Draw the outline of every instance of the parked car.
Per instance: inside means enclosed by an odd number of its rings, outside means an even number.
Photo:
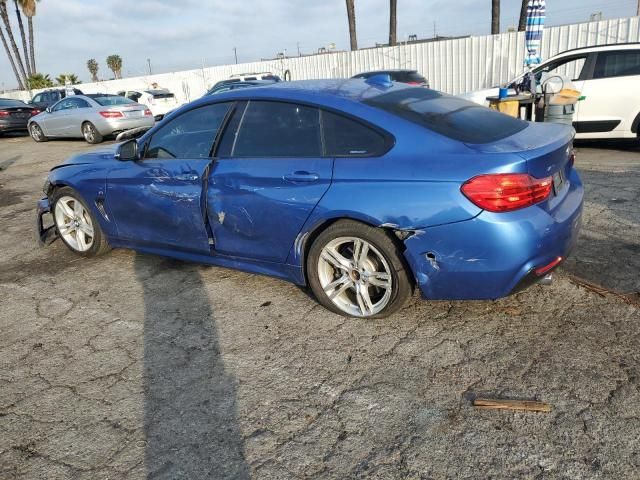
[[[570,50],[555,56],[532,69],[539,82],[542,72],[561,74],[571,79],[583,98],[577,105],[574,117],[574,125],[578,139],[639,138],[640,110],[640,43],[606,45]],[[486,106],[486,97],[498,95],[498,87],[466,93],[460,97]],[[522,83],[525,72],[508,84],[512,88]]]
[[[104,137],[137,127],[152,126],[155,122],[151,111],[146,107],[121,96],[106,94],[89,94],[68,97],[48,108],[43,112],[29,119],[28,126],[32,138],[37,142],[42,142],[54,137],[83,138],[88,142],[93,144],[102,142]]]
[[[43,112],[47,107],[51,106],[60,100],[67,97],[66,89],[62,88],[60,89],[54,89],[46,90],[35,95],[29,103],[31,105]],[[80,90],[75,88],[73,90],[75,95],[81,95],[84,93]]]
[[[27,131],[27,123],[30,118],[40,112],[39,110],[18,100],[10,99],[0,98],[0,135],[8,132],[19,131]]]
[[[74,156],[52,170],[45,185],[46,196],[38,204],[39,235],[45,244],[58,235],[71,250],[82,256],[92,256],[119,247],[276,276],[301,285],[309,285],[321,305],[339,314],[358,317],[382,317],[400,309],[416,285],[426,299],[497,299],[545,278],[567,257],[577,239],[581,216],[584,189],[573,165],[572,128],[566,125],[525,122],[436,91],[386,81],[372,88],[373,80],[336,80],[289,82],[207,96],[188,104],[140,137],[103,150]],[[52,213],[56,227],[43,229],[43,216]]]
[[[250,80],[246,81],[234,81],[222,83],[218,82],[214,87],[208,90],[205,94],[205,96],[217,94],[232,90],[262,86],[271,85],[277,82],[271,80]]]
[[[162,119],[167,113],[175,109],[180,105],[175,95],[168,90],[164,89],[155,89],[153,90],[135,90],[121,91],[117,93],[119,95],[146,106],[150,109],[155,119],[158,120]]]
[[[428,80],[416,70],[404,69],[389,70],[380,70],[360,73],[352,77],[355,79],[366,79],[378,75],[389,75],[392,81],[403,83],[411,85],[421,86],[429,88]]]
[[[260,72],[256,73],[250,73],[232,74],[230,77],[231,80],[247,81],[260,80],[271,80],[275,82],[280,82],[281,80],[279,76],[274,74],[271,72]]]

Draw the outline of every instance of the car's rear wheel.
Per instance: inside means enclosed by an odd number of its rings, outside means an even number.
[[[84,138],[88,143],[93,144],[97,144],[103,142],[103,137],[93,124],[90,122],[85,122],[82,126],[82,131]]]
[[[307,271],[309,284],[319,302],[328,309],[345,316],[373,318],[380,318],[388,316],[400,308],[412,293],[412,284],[399,248],[387,232],[354,221],[342,220],[331,225],[316,238],[311,247],[307,259]]]
[[[109,245],[94,216],[76,191],[69,187],[64,187],[59,189],[54,193],[52,201],[55,224],[60,237],[70,250],[77,254],[84,256],[93,256],[101,254],[109,250]]]
[[[45,142],[49,139],[44,135],[44,133],[41,128],[37,123],[32,123],[29,128],[29,132],[32,138],[37,142]]]

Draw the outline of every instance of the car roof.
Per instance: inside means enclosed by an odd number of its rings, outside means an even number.
[[[233,90],[212,96],[206,96],[192,104],[199,105],[227,100],[258,99],[290,100],[318,104],[331,104],[332,100],[339,99],[361,103],[366,100],[382,94],[407,88],[418,88],[394,81],[388,86],[383,86],[371,83],[363,79],[330,79],[326,80],[305,80],[286,82],[276,82],[257,88],[246,88]]]
[[[634,42],[630,43],[606,44],[585,47],[581,47],[564,51],[550,58],[550,60],[565,57],[565,56],[583,53],[589,53],[602,51],[621,50],[633,50],[640,49],[640,42]]]

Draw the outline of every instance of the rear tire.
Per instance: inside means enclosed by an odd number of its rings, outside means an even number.
[[[110,250],[107,240],[97,220],[80,195],[73,189],[69,187],[63,187],[55,190],[51,201],[53,217],[58,235],[69,249],[77,255],[88,257],[100,255]]]
[[[48,141],[48,139],[44,134],[41,127],[36,123],[35,122],[31,124],[29,128],[29,132],[33,140],[40,143],[40,142],[44,142]]]
[[[93,124],[90,122],[86,122],[82,124],[82,134],[86,141],[90,144],[97,144],[103,142],[103,137]]]
[[[318,236],[310,247],[306,264],[309,284],[316,298],[325,308],[344,316],[362,318],[384,318],[398,310],[412,294],[412,285],[410,273],[403,260],[403,255],[396,243],[386,231],[350,220],[341,220],[331,225]]]

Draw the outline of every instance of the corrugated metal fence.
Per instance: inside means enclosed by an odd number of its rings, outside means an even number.
[[[269,71],[284,77],[286,71],[290,72],[292,80],[323,78],[348,77],[363,71],[390,68],[414,68],[425,75],[433,88],[453,94],[494,86],[515,78],[523,69],[525,50],[524,32],[511,32],[502,34],[359,50],[354,52],[339,52],[258,62],[219,66],[186,71],[85,84],[80,87],[87,93],[103,92],[112,93],[128,89],[147,89],[154,82],[173,91],[181,101],[189,101],[199,97],[214,83],[236,73]],[[542,45],[542,58],[546,59],[556,54],[573,48],[614,43],[640,42],[640,17],[624,18],[545,28]],[[28,92],[13,92],[15,98],[28,99]]]

